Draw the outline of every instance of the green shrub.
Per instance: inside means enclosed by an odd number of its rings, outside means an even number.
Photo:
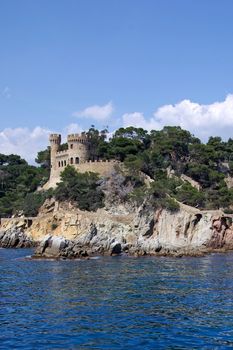
[[[148,192],[148,188],[147,190],[146,186],[141,186],[136,188],[130,193],[128,197],[131,201],[136,203],[137,205],[141,205],[145,199]]]
[[[176,212],[180,210],[180,206],[179,203],[178,203],[172,198],[168,198],[170,197],[166,198],[163,204],[164,208],[171,212]]]
[[[196,207],[204,207],[205,196],[203,192],[199,191],[188,183],[184,183],[178,188],[177,188],[174,194],[175,198],[179,201],[185,204]]]
[[[227,214],[233,214],[233,209],[227,208],[225,210],[224,208],[224,213]]]
[[[37,192],[39,193],[28,193],[25,198],[22,204],[19,208],[20,209],[22,209],[25,216],[36,216],[38,213],[39,208],[41,207],[44,202],[46,198],[46,194],[42,192]]]
[[[98,184],[99,178],[96,173],[89,172],[83,173],[79,173],[71,166],[67,166],[61,174],[61,181],[58,185],[54,192],[55,198],[60,201],[70,201],[76,205],[79,209],[83,210],[94,211],[103,206],[104,193],[100,189]]]
[[[54,230],[58,227],[58,224],[56,223],[52,223],[51,225],[51,229]]]

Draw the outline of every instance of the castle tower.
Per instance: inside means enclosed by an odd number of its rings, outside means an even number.
[[[71,134],[67,136],[68,149],[69,157],[69,163],[70,165],[82,163],[90,159],[90,143],[88,138],[86,134],[82,133],[84,134]]]
[[[51,176],[55,173],[57,169],[56,154],[58,150],[61,143],[61,135],[59,134],[50,134],[49,141],[50,141],[51,153]]]

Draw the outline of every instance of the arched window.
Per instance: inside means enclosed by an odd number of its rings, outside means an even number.
[[[75,160],[75,164],[79,164],[79,157],[76,157]]]
[[[66,166],[66,160],[64,160],[64,166]]]
[[[60,160],[58,163],[58,167],[60,167]]]
[[[73,164],[73,158],[70,158],[70,164]]]
[[[70,144],[70,149],[73,149],[73,144]]]
[[[63,168],[63,161],[61,161],[61,165]]]

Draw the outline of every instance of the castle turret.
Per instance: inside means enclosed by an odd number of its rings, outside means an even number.
[[[55,172],[57,168],[56,155],[56,154],[59,149],[59,147],[61,143],[61,135],[59,134],[50,134],[49,141],[50,141],[51,153],[51,175]]]
[[[82,163],[90,159],[90,143],[88,137],[84,134],[71,134],[67,136],[68,149],[69,153],[69,164],[77,164]]]

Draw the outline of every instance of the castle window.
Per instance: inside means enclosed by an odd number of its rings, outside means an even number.
[[[70,144],[70,149],[73,149],[73,144]]]
[[[64,162],[64,166],[66,166],[66,159]]]
[[[73,164],[73,158],[70,158],[70,164]]]
[[[61,165],[63,168],[63,161],[61,161]]]
[[[58,163],[58,167],[60,167],[60,160]]]
[[[79,157],[76,157],[75,160],[75,164],[79,164]]]

